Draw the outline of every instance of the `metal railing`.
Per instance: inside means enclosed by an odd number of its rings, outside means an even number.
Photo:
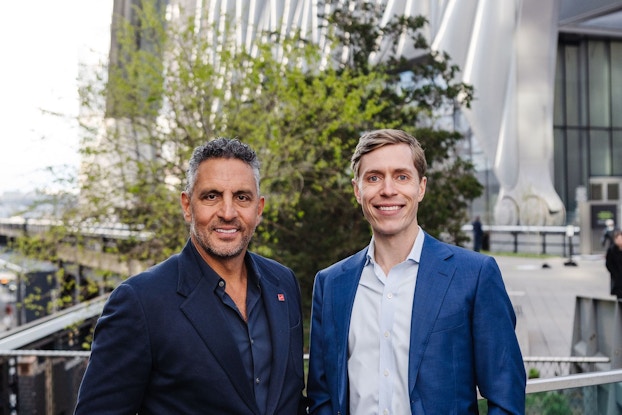
[[[578,239],[580,235],[580,227],[576,226],[572,226],[573,236],[567,237],[568,226],[528,226],[518,225],[514,226],[502,225],[483,225],[483,231],[488,239],[487,244],[490,252],[498,252],[503,251],[517,253],[546,254],[559,255],[566,258],[571,252],[578,253]],[[468,224],[462,227],[462,231],[470,235],[472,231],[472,225]]]
[[[578,252],[575,248],[576,240],[580,233],[580,227],[573,226],[574,237],[567,238],[568,226],[529,226],[483,225],[483,230],[489,239],[488,243],[492,251],[506,250],[516,253],[521,252],[547,254],[556,254],[566,257],[571,243],[574,252]],[[69,226],[72,231],[85,237],[112,240],[121,240],[131,238],[139,240],[148,240],[152,234],[139,230],[133,230],[122,224],[78,224]],[[12,218],[0,218],[0,235],[13,237],[27,235],[35,235],[46,231],[52,227],[61,224],[57,221],[42,219],[29,219],[18,217]],[[469,235],[472,230],[472,225],[466,224],[461,229]]]
[[[0,350],[0,372],[5,380],[0,389],[0,400],[5,406],[0,405],[0,415],[7,414],[16,415],[32,413],[53,414],[65,412],[70,414],[75,404],[80,381],[86,367],[90,353],[86,351],[56,350]],[[548,413],[613,415],[620,413],[618,403],[622,401],[617,395],[622,389],[622,370],[585,373],[547,378],[529,379],[526,386],[527,400],[526,398],[527,414]],[[553,408],[566,408],[561,412],[543,411]],[[484,399],[480,403],[485,406]]]

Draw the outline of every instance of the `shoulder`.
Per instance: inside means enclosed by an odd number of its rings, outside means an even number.
[[[265,257],[255,253],[249,252],[249,256],[255,266],[261,271],[266,271],[279,273],[279,274],[283,273],[288,274],[294,272],[289,268],[275,260]]]
[[[258,275],[262,278],[276,285],[285,284],[290,285],[293,287],[298,287],[298,282],[292,269],[272,259],[264,257],[258,254],[249,252],[248,254],[254,268]]]
[[[338,274],[350,269],[360,267],[364,265],[366,258],[368,247],[365,248],[356,253],[337,262],[319,271],[317,275],[331,275]]]
[[[425,236],[422,252],[422,257],[427,256],[434,256],[441,260],[459,264],[482,264],[486,263],[497,264],[493,257],[455,245],[443,242],[426,233]]]
[[[124,287],[129,288],[141,297],[146,297],[153,293],[161,293],[170,291],[175,292],[177,287],[179,275],[179,265],[180,261],[179,254],[175,254],[167,259],[147,269],[128,278],[120,284],[119,288]]]

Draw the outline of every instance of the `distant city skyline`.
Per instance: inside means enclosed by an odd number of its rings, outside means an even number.
[[[0,55],[5,63],[0,71],[0,167],[0,205],[3,193],[13,191],[25,193],[44,188],[54,188],[53,177],[47,169],[76,171],[80,161],[78,153],[79,133],[75,120],[79,107],[77,81],[80,63],[94,64],[107,58],[110,39],[110,26],[113,0],[31,0],[6,2],[0,17]],[[50,115],[43,112],[62,113],[62,117]]]

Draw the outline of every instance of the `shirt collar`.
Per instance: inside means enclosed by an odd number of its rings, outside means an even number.
[[[213,270],[201,256],[196,247],[191,242],[192,249],[195,255],[195,258],[204,277],[206,278],[210,285],[214,286],[214,289],[218,289],[221,281],[225,282],[220,275]],[[246,264],[248,283],[253,285],[259,287],[260,275],[256,270],[252,259],[248,251],[246,251],[244,259]]]
[[[419,226],[417,236],[406,259],[413,261],[418,264],[420,261],[424,239],[424,233]],[[375,262],[375,241],[373,235],[368,248],[366,259],[365,266]]]

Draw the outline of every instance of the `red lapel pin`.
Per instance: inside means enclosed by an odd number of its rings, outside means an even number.
[[[282,301],[281,302],[285,301],[285,299],[284,294],[280,293],[278,294],[277,295],[278,301]]]

